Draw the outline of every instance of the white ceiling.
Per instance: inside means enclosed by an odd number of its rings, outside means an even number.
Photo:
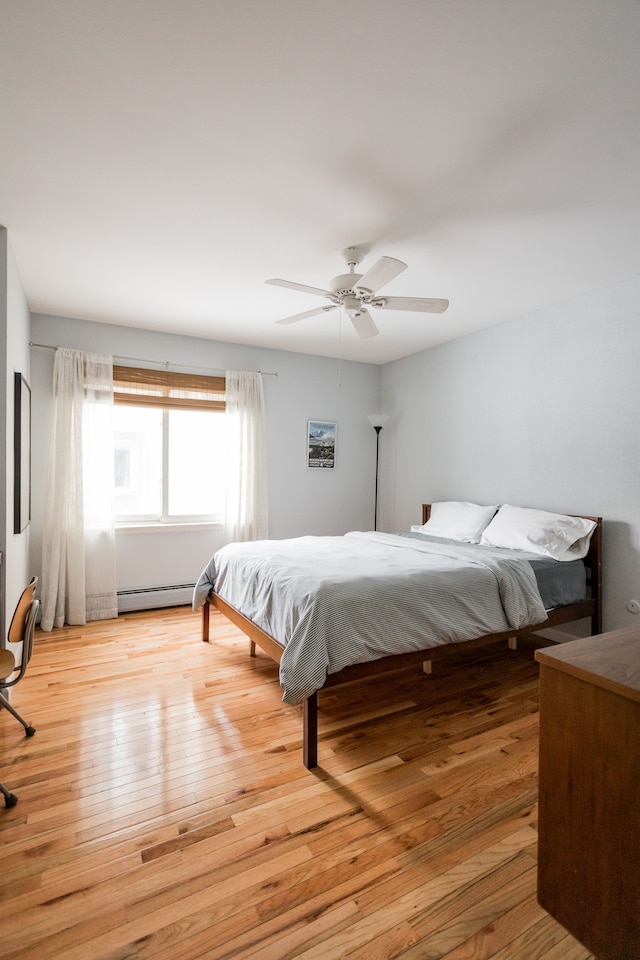
[[[40,312],[369,362],[382,363],[640,273],[640,4],[633,0],[270,0],[0,0],[0,223],[7,227],[30,307]],[[372,310],[381,335],[361,342],[340,310],[282,327],[274,320],[324,304],[314,296],[265,285],[266,278],[279,277],[323,288],[345,268],[339,251],[357,243],[369,248],[361,272],[383,253],[404,260],[409,268],[383,290],[390,295],[448,297],[451,307],[441,316]]]

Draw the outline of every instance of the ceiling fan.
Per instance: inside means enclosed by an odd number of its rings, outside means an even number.
[[[367,308],[371,306],[376,308],[431,313],[443,313],[450,303],[445,299],[377,296],[377,291],[407,268],[406,263],[384,255],[364,274],[355,273],[355,268],[363,258],[363,251],[356,247],[348,247],[341,252],[350,271],[332,279],[328,290],[280,279],[268,279],[266,283],[325,297],[331,301],[331,305],[326,305],[278,320],[278,324],[290,324],[334,309],[341,305],[348,314],[359,337],[364,339],[376,336],[379,332]]]

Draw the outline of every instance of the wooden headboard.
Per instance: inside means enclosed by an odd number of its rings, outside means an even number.
[[[584,519],[594,521],[596,525],[591,537],[588,553],[584,559],[587,575],[587,584],[589,591],[592,610],[589,615],[592,621],[592,634],[602,633],[602,517],[582,515],[571,515]],[[430,516],[431,508],[431,503],[422,503],[422,524],[426,523]]]

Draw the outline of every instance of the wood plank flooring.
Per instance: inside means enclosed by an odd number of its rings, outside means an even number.
[[[458,658],[436,664],[430,679],[414,670],[333,689],[320,696],[319,768],[308,772],[301,761],[301,711],[282,704],[275,666],[262,655],[250,660],[247,639],[219,613],[211,612],[211,644],[199,641],[200,618],[185,607],[134,615],[38,635],[28,674],[14,690],[14,704],[38,729],[31,740],[5,711],[0,714],[0,779],[20,797],[16,808],[0,810],[0,956],[5,960],[387,960],[509,960],[586,960],[592,956],[536,904],[538,682],[532,644],[511,653],[501,644],[465,663]]]

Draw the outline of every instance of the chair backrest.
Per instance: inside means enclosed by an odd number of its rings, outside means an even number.
[[[38,582],[38,578],[34,576],[23,591],[19,600],[12,618],[8,633],[8,643],[18,643],[23,640],[24,632],[32,601],[34,600],[36,587]]]
[[[23,635],[22,664],[23,664],[21,676],[24,671],[31,658],[33,647],[34,634],[36,621],[40,603],[39,599],[33,599],[30,605],[25,623]]]
[[[35,594],[38,578],[34,576],[21,595],[12,618],[7,637],[9,644],[23,643],[18,657],[14,657],[15,666],[11,674],[12,679],[7,682],[6,675],[0,682],[0,687],[5,689],[14,685],[23,677],[32,654],[35,624],[39,607],[39,600],[35,598]]]
[[[22,636],[22,645],[19,660],[15,659],[9,650],[3,650],[2,654],[8,654],[14,662],[13,670],[8,673],[1,671],[0,676],[0,688],[5,689],[14,686],[24,675],[32,654],[35,625],[40,602],[34,598],[28,607]],[[12,680],[7,680],[7,676],[12,676]]]

